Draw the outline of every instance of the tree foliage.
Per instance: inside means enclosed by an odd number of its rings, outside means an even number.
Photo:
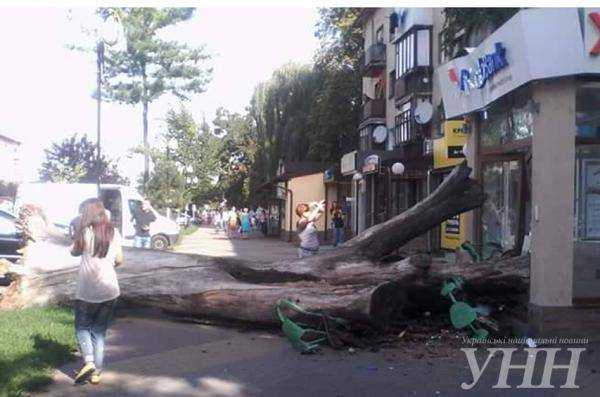
[[[219,174],[219,164],[218,160],[219,148],[219,139],[213,135],[206,122],[197,123],[189,111],[182,107],[178,111],[170,110],[167,114],[167,130],[164,136],[167,146],[167,156],[174,160],[183,175],[186,189],[190,198],[196,202],[212,199],[219,194],[215,190],[215,180]]]
[[[484,28],[496,29],[518,12],[521,8],[444,8],[443,12],[444,16],[444,23],[441,32],[441,49],[451,54],[458,47],[468,45],[464,40],[469,38],[477,29]]]
[[[361,69],[362,49],[362,27],[354,22],[362,9],[356,8],[325,8],[320,10],[315,34],[321,42],[320,48],[315,55],[314,66],[288,64],[277,70],[269,80],[258,85],[255,89],[248,111],[254,121],[257,143],[250,180],[250,189],[254,192],[265,182],[273,178],[280,158],[292,161],[319,161],[337,164],[343,154],[355,148],[358,138],[357,128],[359,124],[362,83]]]
[[[167,92],[183,100],[188,100],[190,94],[203,92],[209,80],[210,69],[205,69],[202,65],[209,57],[202,48],[192,48],[179,42],[163,40],[158,34],[161,29],[191,18],[194,10],[190,8],[135,8],[102,9],[100,12],[105,15],[109,12],[116,16],[123,26],[126,42],[126,49],[118,51],[111,47],[107,48],[105,71],[107,95],[112,100],[128,104],[135,104],[154,101]]]
[[[116,162],[109,160],[106,156],[102,155],[99,162],[97,160],[97,145],[88,139],[86,135],[79,137],[76,133],[74,135],[57,143],[53,143],[51,147],[45,150],[45,159],[39,172],[40,180],[50,182],[83,183],[96,183],[99,175],[101,183],[129,184],[128,180],[120,175],[118,169]]]
[[[154,167],[146,184],[141,176],[138,182],[138,187],[152,203],[156,208],[161,209],[171,208],[177,210],[183,208],[188,201],[189,195],[186,186],[186,180],[175,160],[171,159],[164,153],[158,150],[152,150],[150,154]]]
[[[203,66],[209,58],[202,47],[192,48],[182,43],[162,39],[159,34],[161,29],[191,19],[194,8],[151,8],[125,7],[99,9],[99,14],[106,18],[115,18],[122,24],[127,47],[122,51],[108,46],[105,58],[105,81],[104,88],[109,99],[121,103],[133,105],[142,103],[143,109],[143,127],[144,147],[148,149],[148,135],[147,116],[149,104],[168,92],[181,100],[188,100],[191,95],[203,92],[210,79],[211,70]],[[146,157],[145,178],[147,174],[148,157]]]

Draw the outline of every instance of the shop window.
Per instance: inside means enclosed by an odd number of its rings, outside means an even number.
[[[431,42],[430,38],[431,32],[431,27],[418,27],[410,30],[406,33],[395,43],[395,60],[396,78],[400,78],[409,72],[413,71],[416,67],[426,67],[431,65]]]
[[[499,100],[483,112],[481,139],[482,146],[487,147],[498,146],[512,141],[516,141],[533,136],[533,121],[536,110],[532,98],[530,88],[527,86],[518,90],[513,94]]]
[[[513,249],[517,244],[520,211],[521,171],[520,162],[515,160],[495,161],[483,163],[483,186],[486,199],[482,208],[482,217],[483,246],[484,256],[488,255],[490,251],[503,252]]]
[[[482,127],[481,142],[483,146],[495,146],[500,145],[508,140],[509,132],[509,121],[506,113],[502,111],[501,112],[495,111],[487,111],[487,118],[482,123]]]
[[[586,240],[600,240],[600,145],[583,145],[577,147],[577,169],[576,192],[576,236],[581,239]]]
[[[595,138],[600,139],[600,105],[600,81],[583,81],[578,84],[576,96],[576,116],[577,134],[582,137],[589,138]]]

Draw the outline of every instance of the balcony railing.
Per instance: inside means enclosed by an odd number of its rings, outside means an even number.
[[[365,53],[364,74],[371,76],[376,74],[380,72],[385,69],[386,63],[386,47],[384,43],[377,43],[372,45],[367,49]]]
[[[363,105],[362,110],[362,120],[366,120],[370,118],[385,118],[386,114],[386,103],[385,99],[381,98],[382,99],[373,99],[368,101]]]

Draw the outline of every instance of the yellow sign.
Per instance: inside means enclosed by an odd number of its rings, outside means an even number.
[[[464,213],[451,218],[441,224],[441,248],[446,249],[451,249],[453,250],[459,247],[465,240],[465,224]]]
[[[435,169],[453,166],[461,163],[464,159],[463,148],[467,141],[467,135],[464,131],[465,125],[464,121],[445,121],[442,125],[444,136],[433,141],[433,153],[434,167]]]

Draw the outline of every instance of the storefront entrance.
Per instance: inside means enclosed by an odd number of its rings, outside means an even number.
[[[482,254],[486,257],[496,252],[501,253],[508,251],[521,249],[524,236],[529,234],[530,203],[527,186],[524,186],[524,173],[522,157],[508,157],[504,156],[482,162],[482,179],[484,191],[487,198],[481,210],[481,230]]]

